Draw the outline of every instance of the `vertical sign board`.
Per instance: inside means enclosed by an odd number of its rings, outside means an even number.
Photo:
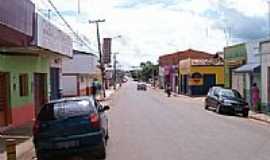
[[[104,38],[103,41],[103,63],[105,64],[109,64],[111,61],[111,47],[112,39],[110,38]]]

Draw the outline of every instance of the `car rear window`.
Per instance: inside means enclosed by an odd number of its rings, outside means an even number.
[[[78,116],[88,114],[95,111],[94,103],[91,102],[93,101],[87,100],[75,100],[71,101],[65,101],[57,103],[53,103],[45,105],[40,112],[38,118],[39,121],[49,121],[59,119],[64,119]]]

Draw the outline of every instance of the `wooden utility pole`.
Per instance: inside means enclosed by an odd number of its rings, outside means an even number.
[[[96,20],[90,21],[89,19],[89,23],[91,24],[94,23],[96,24],[97,34],[98,51],[99,52],[100,64],[101,72],[102,82],[101,86],[102,84],[102,88],[104,99],[106,96],[104,83],[105,69],[103,61],[101,46],[100,38],[99,23],[101,23],[105,22],[105,19],[102,20]]]

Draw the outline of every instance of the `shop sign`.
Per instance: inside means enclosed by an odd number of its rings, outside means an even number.
[[[103,41],[103,63],[105,64],[109,64],[111,61],[111,48],[112,38],[104,38]]]
[[[196,72],[192,74],[191,77],[190,82],[189,80],[189,85],[194,85],[198,86],[199,85],[203,85],[203,77],[201,73],[197,72]]]
[[[68,35],[59,29],[40,15],[37,14],[37,27],[36,42],[35,42],[37,46],[51,51],[68,57],[72,57],[73,53],[73,49],[72,40]]]

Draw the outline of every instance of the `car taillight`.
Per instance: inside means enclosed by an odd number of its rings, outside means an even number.
[[[40,128],[40,122],[39,121],[35,121],[34,125],[33,126],[33,133],[34,135],[37,134]]]
[[[98,115],[99,114],[94,113],[90,115],[89,119],[93,128],[100,128],[100,119]]]

